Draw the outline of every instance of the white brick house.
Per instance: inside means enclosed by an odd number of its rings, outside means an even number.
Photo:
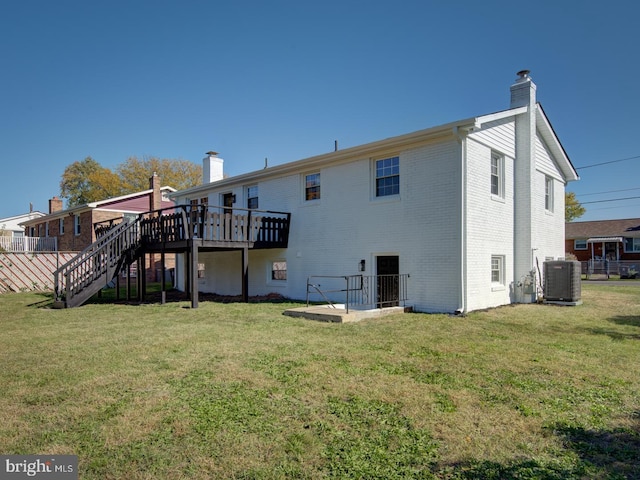
[[[525,70],[511,87],[511,104],[509,109],[272,167],[224,179],[221,159],[213,152],[204,159],[205,181],[202,185],[170,195],[179,205],[205,201],[209,204],[292,213],[288,248],[249,251],[248,288],[251,295],[278,293],[293,299],[305,299],[307,277],[315,275],[381,274],[384,267],[409,276],[406,302],[420,312],[463,312],[536,299],[535,285],[541,282],[535,267],[546,259],[564,257],[564,192],[566,183],[579,179],[540,105],[536,101],[536,88]],[[235,296],[242,290],[242,278],[236,274],[242,253],[237,251],[202,252],[197,260],[204,268],[197,288],[201,291]],[[185,285],[185,264],[177,262],[177,285]],[[273,269],[286,269],[286,273],[274,276]]]

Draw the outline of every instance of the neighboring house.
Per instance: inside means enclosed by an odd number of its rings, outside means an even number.
[[[28,250],[29,245],[25,238],[25,231],[21,224],[26,221],[36,219],[45,215],[44,213],[32,210],[28,213],[0,219],[0,251],[23,251]]]
[[[140,214],[151,210],[168,209],[174,206],[175,202],[167,197],[176,190],[172,187],[160,185],[158,176],[154,174],[150,179],[150,189],[65,209],[62,200],[56,196],[49,200],[49,214],[31,220],[23,221],[22,225],[27,236],[40,238],[57,237],[58,251],[81,251],[96,241],[97,233],[102,229],[106,229],[125,220],[137,218]],[[155,280],[156,272],[159,267],[159,261],[153,257],[147,265],[148,278]],[[169,263],[166,268],[173,268],[173,256]]]
[[[578,260],[582,261],[597,260],[620,261],[640,261],[640,218],[575,222],[565,223],[565,234],[566,252],[575,255]]]
[[[222,169],[223,161],[213,151],[204,160],[205,184],[168,195],[179,205],[221,206],[228,212],[243,208],[291,213],[287,244],[285,248],[252,249],[244,254],[237,250],[203,251],[197,255],[199,291],[231,296],[248,290],[253,295],[280,294],[291,299],[306,299],[309,276],[408,274],[406,302],[419,312],[463,312],[518,302],[535,302],[540,292],[543,261],[564,257],[564,193],[566,184],[579,178],[540,104],[536,103],[536,87],[525,70],[511,87],[511,101],[509,109],[276,166],[225,179]],[[176,280],[180,288],[188,289],[195,262],[185,254],[177,256]],[[332,292],[326,295],[340,301],[344,294]],[[239,264],[248,276],[237,275]]]

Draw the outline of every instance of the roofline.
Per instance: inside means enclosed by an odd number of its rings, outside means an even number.
[[[479,125],[478,119],[483,117],[470,118],[437,126],[352,147],[277,165],[189,188],[168,195],[169,199],[210,190],[214,184],[216,188],[243,182],[251,182],[274,176],[279,176],[286,173],[309,169],[322,165],[337,163],[353,158],[363,157],[380,156],[425,143],[434,139],[449,136],[455,138],[456,132],[461,129],[471,129]]]
[[[551,148],[554,155],[559,163],[567,182],[580,180],[580,178],[576,170],[568,156],[554,129],[545,113],[541,103],[537,102],[537,107],[541,115],[536,115],[536,125],[539,130],[547,130],[554,141],[550,144],[547,142],[548,147]]]
[[[103,200],[80,205],[43,215],[44,216],[53,219],[59,218],[63,216],[77,213],[81,213],[96,209],[100,209],[100,206],[106,203],[110,203],[125,200],[136,197],[140,197],[152,193],[154,189],[145,190],[117,197],[113,197]],[[162,191],[176,192],[178,190],[173,187],[167,186],[159,187],[162,193]],[[23,225],[27,225],[31,222],[39,223],[34,220],[41,220],[41,216],[37,219],[30,219],[20,224]],[[108,209],[104,209],[104,211],[111,211]],[[118,211],[127,212],[123,210],[116,210]]]

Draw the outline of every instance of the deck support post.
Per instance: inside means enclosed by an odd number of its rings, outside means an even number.
[[[242,251],[242,298],[243,302],[248,303],[249,299],[248,290],[248,274],[249,254],[249,250],[247,246],[245,246]]]
[[[165,253],[164,248],[161,253],[161,303],[163,306],[166,302],[166,285],[165,276],[166,278],[165,271],[166,266],[165,259]]]
[[[190,246],[191,258],[190,270],[191,278],[191,308],[198,308],[198,247],[196,244],[196,240],[190,238],[189,242]]]

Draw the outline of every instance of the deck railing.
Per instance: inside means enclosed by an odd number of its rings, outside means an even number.
[[[324,301],[331,307],[336,308],[335,304],[343,300],[347,314],[350,309],[375,308],[380,308],[396,306],[405,306],[407,299],[407,286],[409,274],[392,274],[388,275],[362,275],[340,276],[310,276],[307,280],[307,307],[313,295],[320,301]]]
[[[144,244],[165,243],[177,242],[195,239],[214,242],[234,242],[251,244],[255,248],[286,247],[288,242],[290,218],[290,213],[238,208],[230,208],[207,205],[178,206],[167,209],[152,211],[140,223],[141,239]]]
[[[0,236],[0,251],[13,253],[24,252],[53,252],[57,251],[57,237],[32,237],[24,236],[18,237]]]

